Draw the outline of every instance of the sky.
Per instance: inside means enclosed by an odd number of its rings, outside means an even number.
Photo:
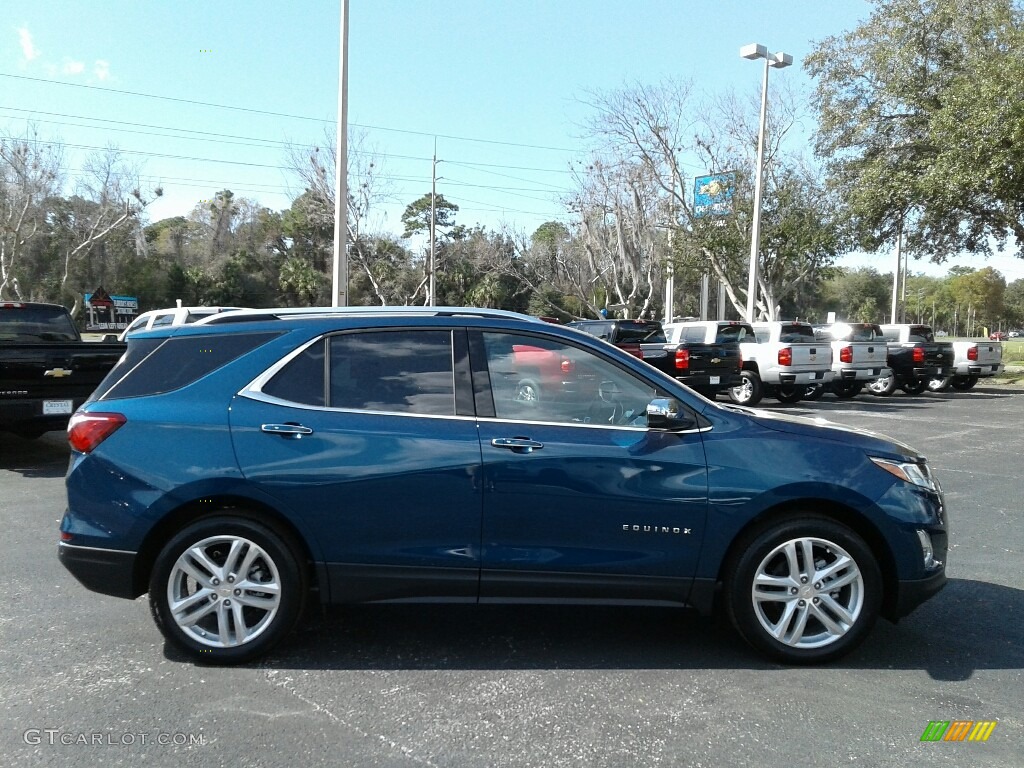
[[[741,0],[641,0],[633,3],[581,0],[349,0],[348,117],[352,146],[376,156],[387,201],[377,206],[370,229],[401,233],[400,215],[407,204],[430,192],[434,150],[438,193],[460,206],[457,223],[530,234],[546,220],[567,220],[562,198],[572,190],[571,166],[588,158],[583,125],[591,112],[584,102],[588,94],[671,78],[691,81],[697,93],[760,93],[761,63],[741,59],[738,48],[754,41],[794,55],[795,65],[770,74],[807,93],[812,85],[801,65],[817,41],[851,29],[871,12],[867,0],[789,0],[783,4]],[[23,136],[31,121],[42,140],[63,143],[71,192],[88,153],[114,145],[138,168],[144,190],[160,186],[165,194],[146,211],[150,221],[184,214],[225,187],[274,210],[286,209],[303,187],[288,165],[288,148],[326,143],[337,119],[340,0],[201,2],[197,0],[106,0],[102,3],[62,0],[5,0],[0,32],[0,133]],[[960,258],[941,267],[912,261],[910,271],[941,275],[953,264],[997,267],[1009,281],[1024,277],[1024,260],[1009,256]],[[892,271],[891,254],[846,257],[840,264]],[[693,164],[694,176],[707,171]]]

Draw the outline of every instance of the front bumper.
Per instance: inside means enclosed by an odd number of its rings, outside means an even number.
[[[902,580],[897,583],[897,598],[888,618],[894,621],[909,614],[917,607],[940,591],[948,583],[944,566],[925,578],[917,580]]]
[[[58,548],[58,559],[72,575],[89,590],[103,594],[130,599],[138,597],[144,590],[137,588],[134,582],[134,569],[137,552],[105,549],[72,545],[61,541]]]

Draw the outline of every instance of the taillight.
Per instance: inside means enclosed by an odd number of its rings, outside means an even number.
[[[852,347],[848,346],[844,347],[840,350],[840,361],[843,363],[853,363],[853,352]]]
[[[789,348],[781,348],[778,353],[778,364],[781,366],[788,366],[792,365],[792,350]]]
[[[566,357],[562,357],[560,365],[560,369],[563,374],[569,374],[573,372],[574,368],[574,361]]]
[[[978,360],[978,346],[973,346],[968,349],[967,354],[967,358],[974,361]]]
[[[913,350],[913,360],[915,364],[925,363],[925,353],[924,349],[916,346]]]
[[[127,421],[126,417],[118,413],[88,412],[78,412],[73,415],[68,424],[68,441],[73,449],[82,453],[89,453]]]
[[[675,353],[675,368],[679,370],[687,370],[689,366],[689,351],[686,349],[677,349]]]

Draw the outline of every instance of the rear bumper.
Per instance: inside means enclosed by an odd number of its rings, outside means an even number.
[[[834,381],[859,381],[866,382],[873,381],[879,378],[886,378],[892,376],[892,370],[884,365],[870,368],[847,368],[833,369],[835,374]]]
[[[1006,367],[1001,363],[997,364],[960,364],[956,366],[952,372],[954,375],[987,377],[996,375],[1002,373]]]
[[[703,373],[686,376],[675,376],[676,380],[692,389],[702,392],[718,392],[742,385],[742,378],[737,372],[717,374]]]
[[[144,590],[136,588],[134,581],[134,568],[137,552],[77,546],[60,541],[58,549],[58,557],[63,566],[81,583],[91,591],[122,598],[133,599],[139,596]]]
[[[783,372],[778,374],[778,384],[787,385],[824,384],[830,383],[833,379],[834,374],[832,370],[820,371],[788,373]],[[771,381],[765,380],[764,384],[771,384]]]

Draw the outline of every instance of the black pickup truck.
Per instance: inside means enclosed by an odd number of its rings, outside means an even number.
[[[664,326],[658,321],[626,320],[604,320],[600,321],[576,321],[569,325],[624,348],[639,344],[640,354],[632,352],[649,364],[708,397],[714,397],[717,393],[738,385],[740,366],[739,341],[750,328],[746,324],[728,323],[691,323],[684,331],[682,326]]]
[[[889,396],[899,387],[908,394],[915,395],[927,391],[931,378],[941,378],[952,374],[955,356],[953,344],[949,342],[937,342],[930,326],[918,324],[892,324],[879,327],[887,343],[887,366],[892,369],[892,376],[879,378],[868,385],[868,390],[876,396]]]
[[[20,302],[0,302],[0,432],[10,432],[31,440],[48,431],[66,428],[70,416],[90,395],[124,353],[126,345],[120,342],[106,343],[83,341],[67,309],[60,305]]]

